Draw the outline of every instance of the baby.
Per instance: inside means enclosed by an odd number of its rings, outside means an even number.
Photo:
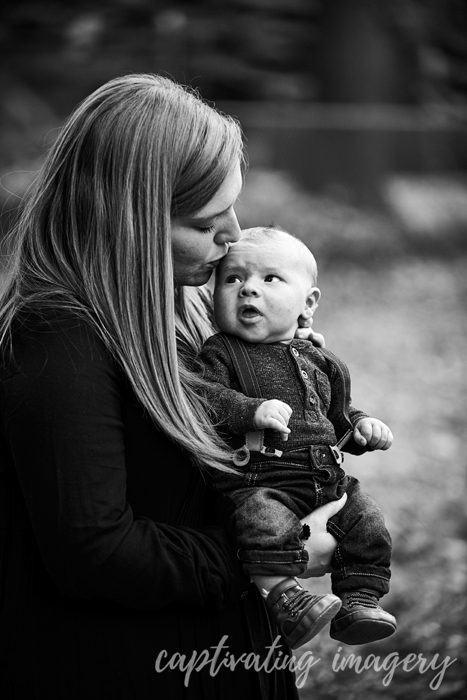
[[[310,341],[295,339],[299,318],[310,319],[318,306],[317,267],[313,255],[301,241],[279,228],[263,227],[247,230],[218,266],[214,293],[215,321],[221,332],[207,340],[199,356],[204,378],[209,382],[208,395],[219,430],[231,442],[238,474],[219,472],[213,477],[216,487],[231,498],[235,505],[235,526],[240,559],[261,592],[272,615],[289,645],[295,648],[307,642],[331,620],[330,637],[348,644],[361,644],[384,638],[396,631],[396,619],[380,607],[377,600],[389,590],[391,543],[380,508],[361,490],[358,480],[343,472],[341,447],[354,454],[391,447],[392,435],[387,425],[350,406],[350,377],[345,363],[328,351],[314,346]],[[348,498],[343,509],[328,522],[328,529],[338,542],[331,564],[333,594],[314,595],[301,588],[295,577],[306,572],[308,557],[303,544],[310,531],[300,520],[321,504],[341,498],[345,492]]]

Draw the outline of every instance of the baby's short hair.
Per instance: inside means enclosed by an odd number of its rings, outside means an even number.
[[[299,240],[292,234],[284,229],[279,225],[273,222],[269,224],[242,230],[242,239],[257,241],[273,240],[277,237],[276,234],[281,233],[286,234],[297,240]]]
[[[277,240],[279,234],[284,234],[291,237],[298,248],[302,247],[308,252],[311,257],[310,264],[310,274],[313,285],[317,285],[318,271],[316,261],[308,246],[300,239],[274,222],[273,223],[243,230],[241,240],[246,240],[259,243],[264,242]]]

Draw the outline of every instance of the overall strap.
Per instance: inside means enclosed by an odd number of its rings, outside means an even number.
[[[252,364],[244,344],[242,340],[237,337],[230,334],[223,333],[219,335],[229,353],[242,389],[242,393],[251,398],[262,398],[260,387]]]
[[[232,361],[243,394],[248,397],[253,398],[262,398],[261,390],[252,364],[246,348],[244,342],[237,337],[223,332],[219,336],[226,348]],[[256,452],[268,453],[268,449],[264,447],[264,430],[249,431],[245,437],[245,445],[237,449],[233,455],[233,462],[237,467],[245,466],[250,461],[250,450]],[[277,456],[281,456],[282,452],[277,450],[272,449],[270,452]]]
[[[344,416],[348,423],[351,424],[349,414],[349,410],[351,398],[350,377],[347,367],[336,355],[327,349],[320,347],[319,350],[336,368],[341,377],[343,388],[343,395],[341,401],[341,409]],[[345,432],[336,445],[339,450],[343,447],[353,434],[353,431],[349,429]]]

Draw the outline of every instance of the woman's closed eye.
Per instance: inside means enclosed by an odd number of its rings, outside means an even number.
[[[199,232],[209,234],[209,233],[213,233],[215,230],[215,226],[213,223],[212,225],[204,227],[200,226],[196,227]]]

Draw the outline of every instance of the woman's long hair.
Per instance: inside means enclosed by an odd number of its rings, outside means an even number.
[[[228,469],[227,452],[208,420],[197,377],[189,365],[201,342],[213,332],[206,293],[196,288],[174,288],[170,225],[171,217],[187,215],[200,209],[212,198],[237,162],[245,166],[241,131],[236,121],[211,108],[192,90],[160,76],[143,74],[121,77],[108,82],[80,104],[65,123],[31,189],[14,233],[15,247],[11,269],[0,299],[0,344],[7,343],[12,321],[22,309],[43,310],[49,308],[71,310],[90,322],[126,374],[138,398],[157,426],[170,438],[186,450],[198,466]]]

